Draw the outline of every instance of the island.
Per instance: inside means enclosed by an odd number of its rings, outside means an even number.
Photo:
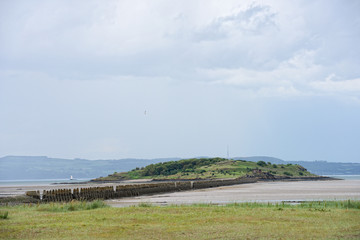
[[[319,176],[311,173],[306,169],[300,165],[296,164],[273,164],[270,162],[260,161],[256,162],[241,160],[234,160],[222,158],[191,158],[193,159],[188,159],[151,164],[145,167],[137,168],[127,172],[114,173],[105,177],[101,177],[91,180],[94,182],[110,182],[135,179],[151,179],[156,181],[163,180],[202,180],[221,179],[244,178],[276,179],[307,178],[319,177]]]

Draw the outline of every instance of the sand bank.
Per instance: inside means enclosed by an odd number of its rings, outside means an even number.
[[[288,182],[262,182],[229,186],[215,188],[178,192],[160,194],[127,198],[107,200],[106,202],[111,205],[117,207],[135,205],[144,202],[151,203],[157,205],[205,203],[223,204],[235,202],[262,201],[266,202],[287,201],[299,201],[322,200],[338,200],[355,199],[360,200],[360,180],[341,180],[339,181],[310,181]]]
[[[221,187],[178,192],[148,195],[118,199],[107,200],[107,203],[117,207],[133,205],[143,202],[147,202],[158,205],[179,204],[206,203],[222,204],[234,202],[255,201],[298,201],[321,200],[332,200],[355,199],[360,200],[360,180],[341,180],[337,181],[307,181],[285,182],[262,182]],[[104,186],[116,186],[120,183],[109,183],[97,184],[61,184],[41,186],[0,186],[0,197],[23,195],[26,191],[37,190],[42,190]],[[137,183],[135,180],[131,182],[124,182],[121,184]]]

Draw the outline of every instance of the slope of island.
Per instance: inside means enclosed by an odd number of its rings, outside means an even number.
[[[118,181],[136,179],[171,180],[200,180],[223,179],[246,178],[275,179],[308,178],[317,178],[318,176],[309,172],[309,171],[300,165],[294,164],[274,164],[262,161],[254,162],[242,160],[230,160],[222,158],[196,158],[194,159],[189,159],[152,164],[141,168],[137,168],[127,172],[114,173],[109,175],[106,177],[101,177],[91,180],[95,182],[103,182]]]

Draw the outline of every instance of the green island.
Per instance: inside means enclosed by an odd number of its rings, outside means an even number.
[[[236,203],[224,205],[199,204],[189,205],[173,205],[162,207],[144,203],[137,206],[120,208],[109,207],[101,201],[87,202],[54,203],[13,206],[0,206],[0,239],[360,239],[360,201],[329,201],[305,202],[297,205],[282,203]]]
[[[194,159],[189,159],[152,164],[141,168],[137,168],[127,172],[114,173],[107,176],[94,179],[93,181],[115,181],[133,179],[153,179],[157,180],[180,179],[220,179],[244,177],[254,177],[261,175],[265,176],[284,177],[315,177],[316,175],[309,172],[303,167],[299,165],[289,164],[273,164],[269,162],[260,161],[256,162],[252,162],[243,160],[230,160],[222,158],[196,158]]]

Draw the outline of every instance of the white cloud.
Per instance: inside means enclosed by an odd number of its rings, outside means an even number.
[[[198,41],[212,41],[221,39],[231,37],[230,35],[236,35],[240,33],[240,35],[244,35],[251,34],[258,35],[264,32],[269,26],[274,28],[275,24],[273,19],[275,14],[271,12],[269,6],[257,5],[249,5],[245,10],[239,9],[236,13],[222,17],[215,18],[210,24],[194,32],[194,39]]]
[[[323,92],[334,93],[335,93],[356,94],[359,98],[360,96],[360,78],[344,80],[337,81],[331,79],[333,79],[334,78],[330,76],[323,81],[315,81],[310,83],[313,88]]]
[[[135,157],[173,156],[199,156],[199,150],[216,155],[222,152],[221,146],[227,140],[238,143],[239,154],[269,150],[282,153],[285,149],[297,149],[305,143],[321,156],[325,152],[334,156],[325,143],[334,144],[334,139],[353,139],[343,144],[343,152],[349,152],[358,136],[359,104],[334,107],[339,99],[359,99],[360,55],[360,1],[330,1],[226,0],[174,0],[74,1],[17,0],[0,2],[0,111],[2,123],[0,129],[1,153],[43,152],[78,156],[79,151],[92,158],[131,156]],[[344,130],[322,139],[342,121],[347,123],[349,137],[342,137]],[[316,143],[308,138],[308,131],[319,133]],[[295,135],[304,136],[292,145],[288,139]],[[269,144],[277,135],[278,146]],[[295,151],[294,156],[304,156],[304,151]],[[307,126],[303,118],[306,114],[311,120]],[[316,150],[319,142],[324,144],[322,150]],[[143,114],[145,107],[149,113],[145,119]],[[330,113],[339,118],[326,118]],[[313,125],[313,120],[318,121],[318,126]],[[332,119],[332,124],[322,127]],[[354,157],[358,152],[352,151]]]
[[[296,1],[291,3],[275,1],[256,2],[248,1],[204,1],[187,2],[179,1],[168,2],[159,0],[150,2],[142,1],[107,1],[106,4],[96,1],[71,3],[64,1],[36,1],[29,5],[25,1],[20,4],[3,3],[0,32],[2,38],[0,46],[2,69],[23,71],[40,72],[58,79],[80,79],[98,78],[104,76],[133,76],[153,79],[157,77],[173,79],[180,81],[195,81],[202,80],[240,87],[258,92],[275,92],[280,95],[286,88],[295,95],[330,91],[336,91],[331,89],[343,89],[337,93],[346,95],[350,91],[346,80],[339,88],[329,86],[340,86],[341,80],[357,79],[360,74],[358,69],[360,49],[357,43],[359,39],[359,17],[354,14],[358,4],[352,4],[351,8],[339,3],[329,4],[322,1],[312,4]],[[338,76],[336,83],[324,83],[323,80],[332,72]],[[313,14],[323,4],[327,4],[323,14]],[[329,23],[324,28],[324,22],[336,19],[334,24]]]
[[[333,94],[351,98],[360,96],[360,79],[342,79],[337,77],[333,73],[325,78],[326,71],[326,67],[315,63],[316,55],[316,51],[310,50],[305,50],[297,53],[289,59],[279,64],[277,68],[263,71],[243,68],[233,69],[226,69],[222,68],[214,69],[199,69],[198,73],[201,78],[211,84],[218,84],[236,87],[245,92],[258,96],[303,96],[324,95]],[[331,80],[337,78],[337,80]]]

